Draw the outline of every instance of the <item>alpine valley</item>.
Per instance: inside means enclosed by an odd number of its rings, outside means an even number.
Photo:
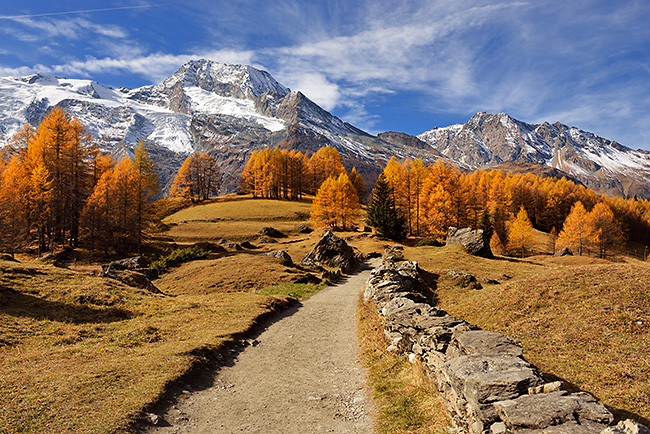
[[[301,93],[292,91],[278,82],[268,73],[249,66],[223,64],[206,60],[188,62],[162,83],[133,89],[111,89],[91,80],[68,79],[37,74],[33,76],[0,78],[0,147],[26,123],[37,126],[45,114],[55,106],[59,106],[79,118],[96,140],[101,150],[119,157],[131,152],[138,141],[144,140],[164,182],[168,186],[184,159],[193,151],[208,152],[216,158],[224,174],[222,193],[236,191],[241,170],[253,150],[277,146],[313,153],[322,146],[331,145],[338,149],[347,168],[355,166],[369,186],[390,158],[421,158],[428,164],[442,158],[466,170],[494,167],[517,171],[531,171],[552,176],[566,176],[583,183],[598,192],[618,196],[650,197],[650,152],[632,149],[582,130],[559,123],[534,125],[516,120],[504,113],[495,114],[477,113],[465,124],[432,129],[416,137],[390,131],[374,137],[330,114]]]

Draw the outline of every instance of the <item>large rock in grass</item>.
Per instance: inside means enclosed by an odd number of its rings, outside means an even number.
[[[342,239],[338,237],[328,230],[312,249],[302,258],[301,263],[310,266],[315,266],[338,267],[344,272],[348,272],[353,270],[360,264],[352,248]]]
[[[288,266],[292,266],[294,265],[292,259],[288,253],[286,251],[282,250],[276,250],[270,252],[262,253],[259,255],[266,256],[267,256],[275,258],[280,259],[283,265]]]
[[[482,230],[475,230],[471,228],[463,228],[461,229],[451,226],[448,230],[446,245],[457,243],[463,245],[467,252],[473,255],[492,259],[493,255],[490,248],[489,240],[484,234]]]

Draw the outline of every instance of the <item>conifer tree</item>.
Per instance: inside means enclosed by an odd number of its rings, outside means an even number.
[[[0,175],[0,245],[13,256],[16,250],[26,237],[28,229],[28,202],[29,184],[25,170],[20,157],[16,154],[4,169]]]
[[[182,165],[177,174],[170,190],[170,196],[175,197],[182,197],[191,199],[193,202],[206,200],[212,195],[218,194],[221,184],[221,171],[214,157],[210,156],[206,153],[201,154],[195,153],[187,158]]]
[[[131,161],[135,174],[136,193],[135,202],[136,200],[137,241],[138,253],[142,252],[141,251],[145,222],[149,220],[149,216],[151,209],[149,201],[160,192],[158,175],[156,174],[155,167],[145,147],[144,141],[140,140],[134,151],[134,156]]]
[[[398,212],[395,205],[393,191],[389,183],[382,172],[377,180],[374,187],[371,200],[367,210],[366,224],[374,228],[379,236],[382,237],[397,240],[404,238],[406,231],[404,218]]]

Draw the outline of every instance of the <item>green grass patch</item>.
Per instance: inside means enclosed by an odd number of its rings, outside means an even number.
[[[165,270],[169,268],[177,266],[190,261],[207,258],[211,253],[205,251],[200,248],[195,246],[190,248],[177,249],[168,255],[160,258],[152,263],[150,267],[153,268],[157,268],[161,270]]]
[[[264,288],[258,291],[259,294],[269,296],[288,296],[300,300],[304,300],[310,297],[317,292],[327,286],[325,283],[319,285],[309,284],[300,284],[292,283],[294,284],[275,285]]]

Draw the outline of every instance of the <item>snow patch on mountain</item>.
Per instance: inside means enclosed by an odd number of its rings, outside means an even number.
[[[185,94],[190,98],[192,110],[197,112],[210,114],[225,115],[243,118],[256,123],[272,132],[279,131],[286,127],[285,122],[279,119],[264,116],[256,112],[254,103],[252,100],[221,96],[215,93],[210,92],[195,86],[185,88]]]

